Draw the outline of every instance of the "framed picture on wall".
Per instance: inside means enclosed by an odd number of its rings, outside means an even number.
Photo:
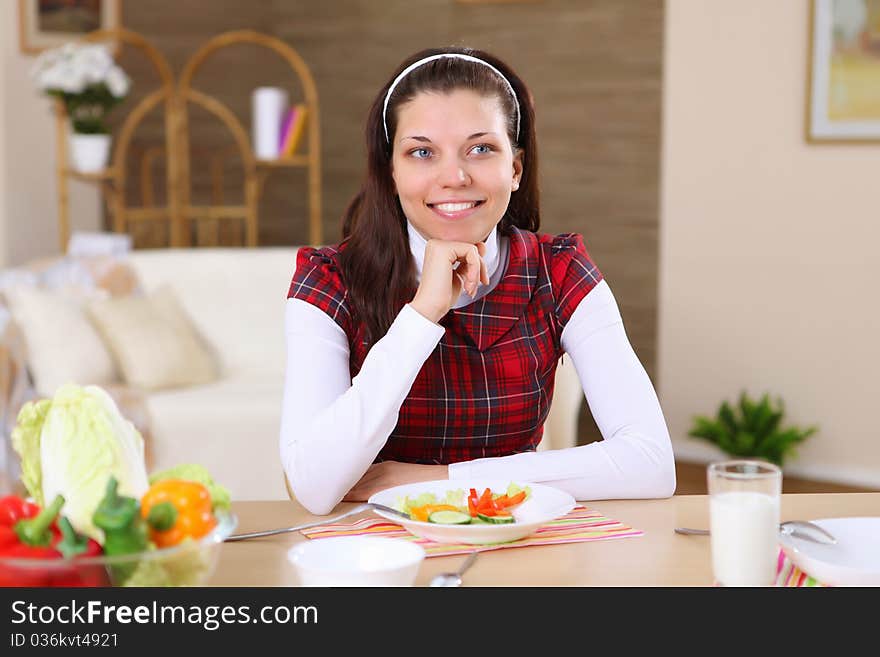
[[[120,0],[19,0],[19,35],[20,49],[23,53],[34,54],[78,39],[92,31],[102,29],[112,29],[120,26],[121,4]]]
[[[880,0],[811,0],[810,53],[807,110],[807,140],[814,143],[827,142],[880,142]]]

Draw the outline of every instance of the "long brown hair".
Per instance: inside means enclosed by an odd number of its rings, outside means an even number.
[[[401,308],[412,299],[416,289],[415,265],[410,249],[405,215],[397,197],[391,171],[392,147],[386,137],[383,122],[383,108],[386,94],[394,79],[409,65],[431,55],[450,53],[469,55],[489,63],[504,75],[516,93],[520,115],[518,139],[516,132],[516,106],[503,80],[487,66],[458,58],[440,58],[417,67],[401,80],[392,93],[385,117],[391,142],[396,132],[398,108],[422,91],[448,93],[460,89],[475,91],[486,97],[497,97],[507,117],[508,135],[514,151],[522,151],[523,171],[518,189],[512,196],[499,225],[500,234],[510,234],[512,226],[536,232],[540,225],[537,153],[532,96],[524,83],[508,65],[490,54],[474,49],[452,47],[423,50],[405,60],[382,88],[371,106],[366,124],[367,168],[365,181],[343,215],[343,238],[345,245],[339,256],[339,266],[357,317],[365,324],[367,340],[372,343],[383,337]]]

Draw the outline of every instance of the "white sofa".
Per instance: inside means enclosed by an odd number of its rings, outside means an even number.
[[[146,293],[169,283],[194,323],[219,356],[222,378],[209,384],[156,392],[147,396],[152,457],[156,469],[187,462],[200,462],[231,490],[234,499],[283,499],[287,497],[279,457],[279,426],[285,359],[283,324],[285,301],[296,258],[296,248],[220,248],[141,250],[131,252],[128,260]]]
[[[288,497],[279,457],[279,433],[285,358],[283,326],[286,295],[295,266],[297,248],[252,248],[155,249],[131,251],[124,260],[147,295],[169,285],[192,323],[211,348],[219,362],[220,378],[210,383],[154,391],[137,397],[143,412],[151,471],[189,462],[204,464],[217,480],[229,488],[235,500],[284,499]],[[540,449],[564,447],[575,444],[577,417],[583,395],[569,358],[558,370],[554,402]]]

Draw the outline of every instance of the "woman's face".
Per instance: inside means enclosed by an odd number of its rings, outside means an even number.
[[[506,129],[506,119],[498,99],[493,96],[486,97],[469,90],[456,90],[450,93],[419,93],[409,102],[399,106],[397,126],[393,144],[392,175],[403,211],[411,224],[424,238],[475,243],[485,240],[504,215],[512,192],[517,189],[522,172],[521,153],[514,153]]]

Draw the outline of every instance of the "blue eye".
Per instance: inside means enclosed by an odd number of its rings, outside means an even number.
[[[426,148],[418,148],[410,151],[410,155],[419,159],[425,159],[430,157],[430,150]]]
[[[474,152],[478,154],[486,154],[492,152],[493,149],[491,145],[487,144],[479,144],[470,149]]]

